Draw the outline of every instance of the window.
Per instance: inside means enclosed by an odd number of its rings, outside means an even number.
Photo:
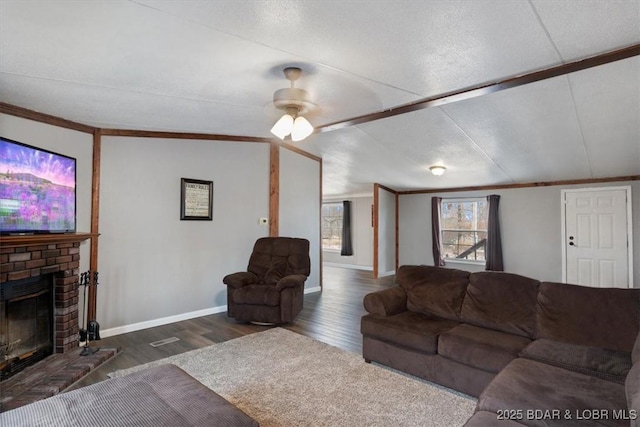
[[[485,254],[488,218],[488,204],[485,198],[471,199],[442,200],[440,216],[442,255],[443,259],[458,260],[485,261]]]
[[[343,209],[343,204],[340,202],[336,203],[322,203],[322,246],[323,250],[331,250],[340,251],[342,246]]]

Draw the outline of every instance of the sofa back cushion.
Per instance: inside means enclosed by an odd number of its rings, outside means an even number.
[[[538,297],[537,328],[537,337],[577,344],[631,352],[640,328],[640,289],[598,288],[551,282],[545,282],[540,285]]]
[[[536,300],[540,282],[530,278],[514,274],[501,272],[477,272],[470,275],[470,282],[467,288],[461,312],[461,318],[464,322],[491,329],[514,334],[530,338],[534,337],[536,320]]]
[[[440,267],[407,265],[399,267],[396,276],[396,283],[407,292],[407,308],[411,311],[452,320],[458,320],[461,307],[470,273],[465,271]]]

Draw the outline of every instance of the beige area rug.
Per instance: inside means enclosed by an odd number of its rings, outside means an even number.
[[[473,413],[476,400],[453,392],[448,389],[371,364],[367,364],[360,355],[351,353],[281,328],[275,328],[113,373],[109,377],[122,376],[134,371],[161,364],[172,363],[180,367],[211,389],[258,421],[262,427],[280,426],[462,426]]]

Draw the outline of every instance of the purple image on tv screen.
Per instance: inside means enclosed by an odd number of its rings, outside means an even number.
[[[0,232],[5,233],[21,233],[74,232],[76,225],[76,159],[0,137]]]

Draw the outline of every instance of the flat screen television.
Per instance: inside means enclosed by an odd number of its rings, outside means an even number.
[[[71,157],[11,140],[0,136],[0,234],[70,233],[76,231],[76,159]]]

